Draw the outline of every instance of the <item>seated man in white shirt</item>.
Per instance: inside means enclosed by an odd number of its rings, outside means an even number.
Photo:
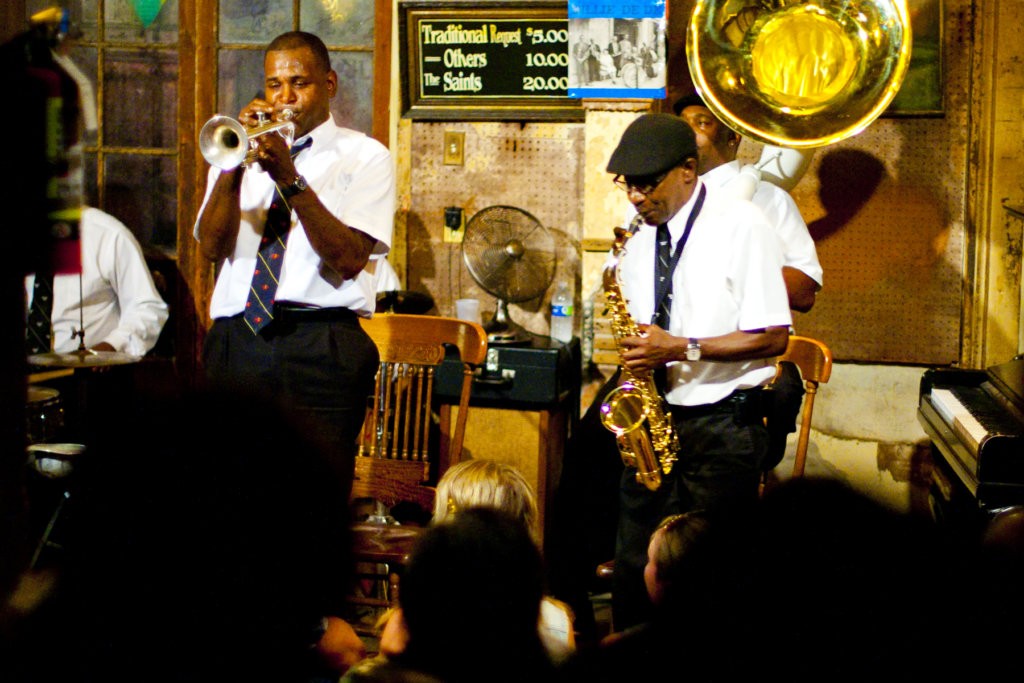
[[[168,317],[168,307],[158,292],[138,241],[127,227],[114,217],[96,208],[84,207],[81,214],[80,231],[82,262],[81,274],[60,274],[53,277],[51,330],[27,329],[27,343],[37,345],[35,352],[70,353],[83,346],[94,351],[116,352],[141,357],[153,348]],[[29,275],[25,280],[27,307],[33,304],[35,275]],[[51,340],[32,337],[52,330]]]

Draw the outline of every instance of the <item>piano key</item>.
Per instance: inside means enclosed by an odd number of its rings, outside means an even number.
[[[997,435],[1020,434],[1021,425],[991,393],[994,389],[988,382],[976,387],[960,386],[952,387],[953,394],[967,409],[970,414],[981,424],[990,435]]]
[[[953,427],[955,432],[967,443],[973,453],[977,453],[980,444],[988,432],[982,425],[971,413],[969,408],[955,390],[960,388],[945,389],[933,388],[931,394],[933,403],[942,417]]]

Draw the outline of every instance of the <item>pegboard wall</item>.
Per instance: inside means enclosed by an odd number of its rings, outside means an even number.
[[[959,361],[962,314],[972,53],[971,0],[945,0],[942,59],[943,114],[883,116],[854,138],[818,150],[806,175],[792,192],[814,238],[824,273],[824,286],[808,314],[795,313],[795,330],[828,343],[836,360],[878,363],[945,365]],[[408,225],[409,288],[432,294],[439,314],[453,316],[455,298],[479,297],[486,317],[493,309],[494,297],[480,289],[463,265],[460,245],[442,242],[444,207],[461,206],[467,219],[488,205],[507,204],[527,210],[559,236],[558,267],[553,283],[563,278],[576,284],[580,304],[582,225],[585,169],[600,166],[602,180],[606,154],[587,159],[584,138],[602,139],[601,111],[588,111],[587,123],[413,122],[411,128],[411,186]],[[534,333],[547,334],[550,287],[541,298],[511,306],[511,318]],[[465,132],[464,165],[444,165],[444,132]],[[760,144],[743,141],[740,159],[753,162],[760,154]]]
[[[429,292],[434,298],[438,315],[454,316],[456,298],[479,298],[485,322],[494,311],[496,299],[473,280],[463,261],[460,243],[443,242],[443,223],[445,207],[461,207],[466,224],[478,211],[493,205],[510,205],[527,211],[556,237],[556,270],[549,288],[534,300],[509,305],[511,319],[533,333],[547,335],[549,331],[548,304],[555,284],[562,279],[574,284],[579,282],[579,246],[582,206],[583,124],[548,123],[462,122],[438,123],[412,123],[411,194],[407,230],[410,289]],[[462,165],[444,164],[444,136],[446,132],[464,132],[464,160]]]
[[[943,59],[944,113],[940,116],[881,117],[860,134],[839,144],[818,149],[809,171],[792,192],[815,242],[824,273],[824,286],[813,309],[807,314],[794,313],[796,331],[828,343],[837,360],[933,365],[945,365],[959,361],[962,311],[968,155],[970,56],[969,31],[964,30],[966,2],[953,0],[946,2]]]
[[[792,192],[814,238],[824,273],[824,286],[809,314],[795,314],[796,331],[825,341],[839,360],[943,365],[958,361],[961,314],[966,150],[949,131],[957,116],[945,120],[889,119],[878,121],[854,140],[818,151],[808,173]]]

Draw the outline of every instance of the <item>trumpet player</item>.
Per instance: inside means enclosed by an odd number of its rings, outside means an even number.
[[[644,114],[626,129],[606,166],[616,185],[625,191],[642,225],[628,243],[619,263],[621,290],[642,333],[620,339],[622,364],[635,374],[653,373],[667,401],[680,444],[677,461],[655,492],[637,483],[633,468],[626,468],[620,481],[613,595],[613,620],[618,631],[648,619],[650,606],[643,579],[648,539],[662,518],[699,508],[720,515],[755,502],[768,442],[761,403],[762,388],[775,376],[774,358],[785,350],[792,320],[782,270],[783,258],[779,243],[762,212],[748,201],[738,200],[699,179],[696,137],[687,122],[670,114]]]
[[[258,126],[263,118],[295,124],[292,147],[277,131],[253,135],[253,161],[228,169],[210,167],[206,195],[193,230],[202,255],[220,267],[210,304],[211,324],[202,357],[207,383],[214,387],[271,396],[312,422],[313,431],[321,438],[338,478],[340,500],[347,500],[352,481],[356,439],[379,360],[376,347],[360,326],[359,317],[370,317],[376,305],[374,263],[387,255],[392,238],[395,190],[393,161],[386,147],[362,133],[336,125],[329,106],[340,86],[324,43],[315,35],[295,30],[276,37],[265,50],[264,93],[243,107],[237,120],[245,126]]]

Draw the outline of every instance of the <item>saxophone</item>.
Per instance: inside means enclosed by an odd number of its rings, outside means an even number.
[[[652,491],[659,489],[663,475],[669,474],[677,458],[678,438],[666,409],[663,398],[659,393],[650,374],[640,376],[629,371],[623,363],[620,384],[606,396],[601,406],[600,415],[602,424],[615,435],[623,463],[628,467],[636,467],[636,481]],[[630,224],[628,232],[616,227],[612,256],[603,271],[603,286],[611,320],[613,335],[621,350],[621,338],[640,335],[638,326],[631,316],[622,293],[618,275],[618,265],[628,239],[636,233],[644,220],[638,214]]]

